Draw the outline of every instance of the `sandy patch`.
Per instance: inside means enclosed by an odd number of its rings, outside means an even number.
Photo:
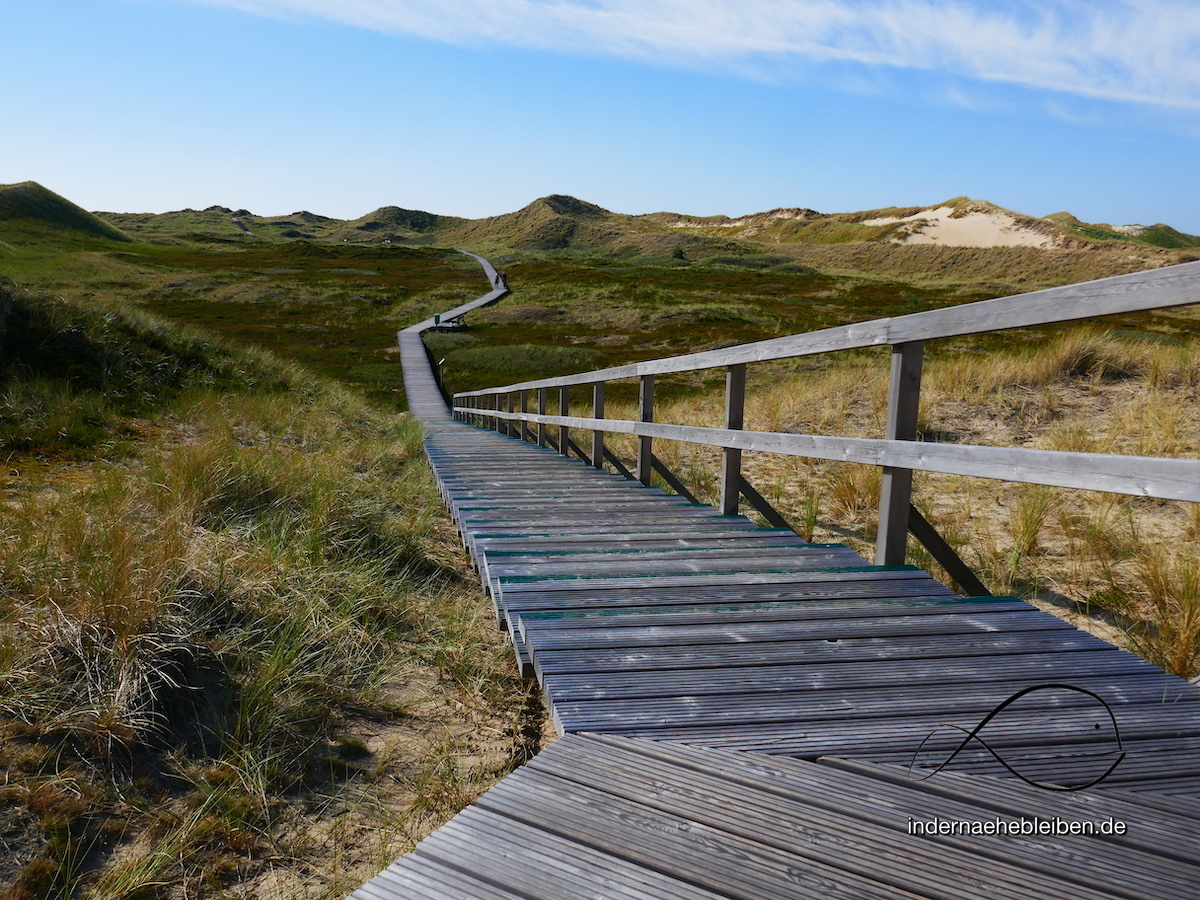
[[[1036,229],[1018,223],[1013,215],[1003,210],[988,208],[962,210],[944,206],[900,218],[880,218],[864,221],[863,225],[874,226],[900,224],[905,226],[902,234],[893,239],[894,243],[915,244],[933,244],[943,246],[984,248],[1008,246],[1026,246],[1048,249],[1057,245],[1053,237]]]

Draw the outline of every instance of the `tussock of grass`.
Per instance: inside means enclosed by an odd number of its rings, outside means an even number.
[[[123,312],[90,309],[10,291],[23,331],[6,328],[5,345],[39,327],[61,368],[24,350],[6,357],[7,397],[37,395],[83,414],[93,402],[109,404],[86,442],[57,422],[53,434],[17,444],[30,466],[66,448],[80,460],[98,456],[137,415],[155,415],[151,436],[128,441],[123,458],[76,468],[69,479],[48,468],[51,490],[9,491],[0,534],[0,759],[8,799],[27,809],[47,837],[41,852],[21,873],[16,895],[149,896],[172,884],[209,895],[254,871],[257,859],[287,850],[279,827],[292,816],[288,806],[372,770],[328,750],[352,739],[341,731],[349,715],[392,719],[396,672],[415,663],[437,671],[463,708],[524,709],[525,694],[479,597],[460,580],[414,422],[382,414],[341,389],[271,359]],[[9,435],[36,436],[37,407],[10,403],[4,409]],[[392,814],[405,841],[435,815],[423,807]]]
[[[166,445],[137,465],[107,467],[91,484],[48,500],[30,497],[0,523],[0,602],[4,639],[0,680],[0,722],[11,741],[48,748],[54,766],[99,787],[107,770],[131,767],[184,805],[168,821],[149,826],[135,809],[121,803],[109,813],[125,829],[151,828],[171,850],[126,858],[103,872],[92,896],[105,897],[116,884],[151,883],[169,865],[172,879],[198,877],[205,865],[271,844],[281,792],[323,782],[328,746],[345,709],[386,712],[385,678],[407,651],[439,667],[465,697],[510,704],[516,680],[485,616],[467,612],[479,599],[455,587],[456,577],[433,553],[436,499],[419,452],[419,431],[413,423],[396,425],[355,404],[328,398],[306,410],[289,396],[249,401],[205,393],[193,401],[185,418],[195,437]],[[168,788],[198,765],[225,771],[218,790]],[[102,838],[85,826],[77,840],[94,843]],[[237,816],[217,808],[223,804],[250,810]],[[42,777],[42,764],[18,777]],[[70,861],[61,854],[52,860],[60,869]]]

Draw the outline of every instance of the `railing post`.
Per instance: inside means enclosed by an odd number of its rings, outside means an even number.
[[[499,433],[505,433],[506,422],[498,416],[494,416],[494,429]],[[493,394],[494,402],[494,410],[498,412],[502,410],[503,398],[500,393]]]
[[[510,437],[515,437],[518,433],[517,423],[512,420],[506,420],[505,425],[505,434]],[[506,392],[507,400],[507,412],[512,413],[516,411],[516,392]]]
[[[564,456],[569,456],[569,434],[567,426],[564,424],[559,426],[559,453]],[[559,391],[559,415],[565,417],[568,415],[569,407],[568,386],[560,386]]]
[[[639,436],[637,448],[637,477],[640,483],[647,486],[651,484],[652,470],[652,438],[648,436]],[[655,377],[653,374],[640,376],[639,395],[640,419],[643,422],[653,422]]]
[[[916,439],[923,360],[924,342],[915,341],[893,346],[887,421],[885,439],[910,441]],[[880,565],[896,565],[905,563],[912,488],[912,470],[883,466],[875,564]]]
[[[521,413],[528,413],[529,409],[528,407],[529,393],[528,389],[520,391],[520,409]],[[530,437],[530,430],[527,421],[522,420],[520,426],[520,435],[523,442],[527,442]]]
[[[539,388],[538,392],[537,409],[538,415],[543,416],[547,414],[547,388]],[[538,447],[547,447],[547,427],[544,423],[538,422],[536,431]]]
[[[723,448],[723,454],[720,487],[720,508],[723,515],[734,515],[738,513],[741,488],[741,450],[737,448]],[[727,366],[725,429],[742,430],[744,422],[744,408],[746,373],[746,365],[744,363]]]
[[[602,430],[597,429],[593,431],[591,453],[592,465],[598,469],[603,469],[604,457],[604,434]],[[604,418],[605,398],[605,382],[598,382],[593,385],[593,418],[600,419]]]

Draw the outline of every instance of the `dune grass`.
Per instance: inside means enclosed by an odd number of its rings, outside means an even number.
[[[5,898],[212,896],[271,870],[288,870],[289,896],[345,892],[373,872],[359,859],[333,876],[298,844],[294,823],[327,807],[372,809],[382,856],[398,853],[527,753],[538,716],[478,593],[471,589],[421,451],[420,428],[294,366],[138,315],[37,297],[6,287],[4,431],[7,448],[0,549],[0,797],[29,823],[29,845],[5,864]],[[439,725],[425,723],[430,705],[453,704],[459,720],[477,719],[497,735],[485,754],[468,732],[435,739]],[[448,782],[420,775],[427,743],[440,741],[469,758]],[[391,750],[366,743],[382,729],[396,737]],[[403,794],[380,806],[369,798],[397,784]],[[47,337],[29,351],[28,333],[44,327]]]

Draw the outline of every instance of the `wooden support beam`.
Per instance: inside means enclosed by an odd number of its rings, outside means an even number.
[[[698,500],[674,473],[656,457],[652,455],[651,462],[654,471],[658,473],[672,490],[692,503],[699,504]]]
[[[639,399],[640,421],[645,422],[654,422],[654,409],[655,375],[640,376],[639,393]],[[637,448],[637,479],[644,485],[650,485],[652,474],[652,438],[648,436],[639,436]]]
[[[529,390],[522,390],[520,393],[520,411],[524,414],[529,412]],[[520,423],[520,437],[522,441],[527,442],[530,440],[530,429],[527,421],[522,419]]]
[[[592,435],[592,445],[591,458],[594,468],[602,469],[604,460],[604,431],[600,429],[595,429]],[[593,385],[592,395],[593,419],[604,419],[605,397],[605,382],[598,382]]]
[[[543,416],[547,414],[547,399],[548,389],[543,387],[538,390],[538,395],[537,410],[538,414]],[[537,442],[540,447],[546,447],[548,439],[548,430],[545,422],[539,422],[536,429],[537,437]]]
[[[741,491],[741,458],[742,452],[739,448],[723,448],[720,488],[720,511],[726,515],[737,515]],[[744,415],[746,368],[744,362],[727,367],[725,402],[725,428],[731,430],[741,430],[744,425]]]
[[[559,437],[558,442],[560,455],[569,456],[569,438],[568,425],[562,424],[559,429]],[[564,417],[569,416],[569,399],[568,395],[569,387],[565,385],[559,388],[559,416]]]
[[[773,527],[794,530],[778,511],[753,487],[743,475],[741,482],[741,493],[747,500]]]
[[[970,568],[914,506],[909,509],[909,529],[912,534],[929,552],[967,596],[991,596],[991,593]]]
[[[592,461],[582,447],[581,447],[572,439],[568,437],[567,448],[574,451],[578,458],[586,464],[591,465]]]
[[[924,343],[917,341],[893,346],[887,425],[885,439],[892,440],[913,441],[916,437],[920,398]],[[912,469],[883,466],[875,563],[879,565],[896,565],[905,563],[912,485]]]
[[[631,480],[635,480],[633,473],[625,465],[621,459],[606,446],[604,448],[604,459],[614,466],[617,472],[626,478]]]

